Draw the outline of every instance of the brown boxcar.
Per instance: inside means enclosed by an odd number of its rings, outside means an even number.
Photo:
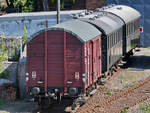
[[[101,74],[101,32],[97,28],[92,25],[88,23],[77,20],[72,20],[67,22],[59,24],[51,28],[42,31],[34,35],[28,43],[27,46],[27,92],[37,95],[42,94],[49,94],[49,95],[53,94],[61,96],[66,93],[72,96],[76,96],[86,91],[87,88],[97,81]]]

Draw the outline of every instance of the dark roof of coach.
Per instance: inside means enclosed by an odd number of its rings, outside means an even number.
[[[104,10],[104,12],[112,13],[112,14],[116,15],[122,19],[125,23],[127,23],[133,20],[140,18],[141,14],[135,9],[131,7],[123,5],[117,5],[115,6],[114,6],[110,8]]]
[[[103,12],[98,12],[94,13],[91,15],[86,16],[82,18],[78,18],[82,21],[84,21],[92,24],[100,29],[100,31],[101,31],[105,34],[107,35],[114,32],[119,29],[124,25],[124,22],[118,17],[112,14],[107,13]],[[96,16],[97,15],[101,15],[101,16],[95,19],[90,19]]]

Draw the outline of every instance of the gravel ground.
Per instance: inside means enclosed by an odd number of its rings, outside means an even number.
[[[130,87],[135,86],[138,81],[143,80],[150,76],[150,49],[146,48],[140,48],[140,51],[139,51],[134,54],[135,55],[131,57],[128,62],[129,67],[124,70],[120,75],[119,73],[119,76],[114,77],[113,80],[109,81],[110,82],[108,86],[107,84],[107,88],[112,91],[113,95],[114,94],[116,90],[117,91],[123,90]],[[146,100],[144,100],[146,101],[139,104],[128,109],[128,113],[148,113],[150,112],[146,112],[141,108],[143,105],[146,106],[150,103],[150,99]]]
[[[142,48],[141,51],[140,53],[139,51],[139,56],[140,54],[142,58],[142,56],[146,59],[148,60],[145,60],[145,64],[147,64],[143,66],[145,67],[141,68],[145,70],[143,70],[146,74],[146,72],[150,74],[150,49],[146,49]],[[150,103],[150,98],[148,99],[143,102],[132,107],[128,109],[128,113],[148,113],[150,112],[146,112],[142,109],[143,107],[141,106],[148,106]],[[138,67],[142,66],[142,64],[140,65],[138,65]]]
[[[138,81],[143,80],[150,76],[150,49],[146,48],[140,48],[139,51],[135,52],[134,56],[133,56],[129,59],[127,65],[126,63],[125,68],[121,69],[116,73],[113,74],[113,78],[112,76],[108,82],[107,80],[107,83],[103,87],[99,89],[95,95],[93,95],[93,97],[88,99],[86,103],[87,103],[87,105],[92,102],[95,103],[98,101],[101,101],[109,96],[111,96],[117,94],[117,92],[119,92],[133,86],[137,84]],[[86,105],[85,105],[82,107],[81,108],[85,109],[86,107]],[[80,107],[78,111],[77,109],[78,113],[80,111]],[[74,112],[76,112],[75,110]],[[135,111],[134,113],[136,113]]]
[[[125,90],[123,89],[128,88],[132,86],[136,85],[137,82],[141,80],[143,80],[150,76],[150,49],[144,48],[140,48],[140,51],[137,52],[129,59],[127,64],[128,66],[123,72],[119,74],[119,76],[114,77],[113,80],[110,81],[109,85],[107,85],[107,88],[111,90]]]
[[[148,99],[143,102],[132,107],[128,109],[128,113],[150,113],[148,112],[144,112],[146,111],[142,109],[146,107],[144,106],[146,106],[150,105],[150,98]]]

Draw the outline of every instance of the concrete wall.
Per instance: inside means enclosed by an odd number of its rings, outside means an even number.
[[[17,80],[18,70],[17,72],[18,66],[18,62],[12,62],[4,61],[3,64],[3,68],[1,72],[5,71],[6,69],[9,70],[9,74],[8,79],[9,80],[16,84],[17,84]]]
[[[26,62],[19,62],[18,67],[18,82],[19,92],[20,98],[24,98],[26,95],[26,89],[25,91],[26,87]]]
[[[35,33],[46,28],[46,21],[48,21],[48,27],[52,27],[50,26],[57,24],[57,21],[56,12],[54,11],[50,12],[44,12],[28,13],[17,13],[0,16],[0,36],[3,32],[6,36],[23,36],[24,34],[24,27],[26,27],[27,31],[27,36],[29,37]],[[72,14],[75,14],[80,12],[84,10],[77,10],[75,11],[62,11],[60,15],[61,19],[60,18],[61,22],[67,21],[71,19],[72,19]]]

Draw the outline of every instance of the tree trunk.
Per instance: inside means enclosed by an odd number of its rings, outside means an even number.
[[[43,10],[45,11],[49,11],[49,9],[48,0],[43,0]]]
[[[7,5],[9,8],[9,4],[10,5],[8,0],[6,0]]]
[[[13,6],[14,0],[6,0],[7,6],[10,7],[14,8],[14,4]],[[9,2],[10,2],[10,3],[9,4]]]

